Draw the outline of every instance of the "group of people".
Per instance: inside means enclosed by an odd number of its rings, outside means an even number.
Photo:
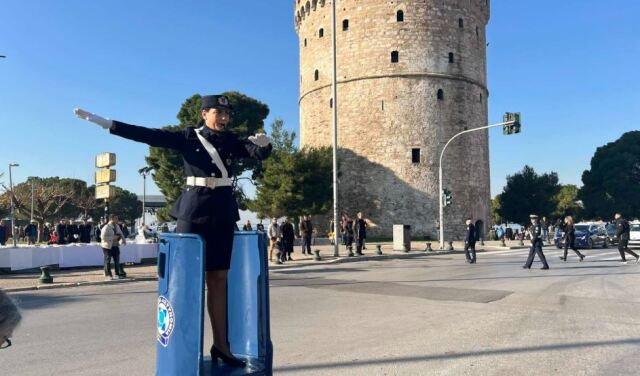
[[[38,230],[37,221],[31,220],[27,225],[23,226],[16,226],[13,231],[12,231],[10,226],[3,219],[0,223],[0,245],[5,245],[9,238],[13,238],[14,233],[16,237],[16,241],[25,241],[29,244],[35,244],[37,241]]]
[[[531,243],[528,257],[522,268],[530,269],[534,260],[536,254],[543,265],[541,269],[548,270],[549,266],[543,251],[543,240],[548,238],[548,231],[543,216],[543,221],[539,221],[538,216],[533,213],[530,217],[531,224],[527,229]],[[627,264],[626,253],[631,255],[636,258],[635,263],[640,263],[640,256],[628,248],[630,236],[630,224],[619,212],[614,215],[616,230],[615,235],[622,264]],[[581,262],[587,257],[579,251],[576,246],[575,224],[572,216],[565,216],[561,222],[556,223],[555,227],[563,233],[564,254],[559,258],[566,263],[567,260],[569,248],[574,252]],[[469,218],[467,221],[467,230],[465,251],[467,262],[475,263],[475,240],[477,240],[477,232]],[[498,237],[502,237],[497,233]],[[509,236],[505,234],[501,236]]]
[[[355,221],[346,214],[342,214],[340,221],[340,236],[342,243],[346,248],[350,255],[352,255],[353,243],[356,242],[356,255],[363,255],[362,251],[366,248],[365,241],[366,243],[368,223],[361,212],[357,212]],[[333,241],[335,233],[335,225],[333,220],[331,220],[329,226],[329,232],[328,236],[333,244]]]
[[[282,223],[278,223],[277,218],[273,218],[271,223],[268,228],[267,235],[270,241],[269,252],[269,261],[281,264],[287,261],[293,261],[292,254],[294,250],[295,234],[295,229],[288,217],[284,217]],[[302,252],[303,255],[311,255],[311,247],[313,240],[313,235],[314,231],[313,224],[311,220],[311,216],[304,215],[299,225],[299,236],[301,240]],[[276,251],[276,260],[273,259],[274,251]]]

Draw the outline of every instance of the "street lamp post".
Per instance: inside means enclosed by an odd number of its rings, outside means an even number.
[[[141,168],[138,172],[142,175],[143,179],[143,192],[142,213],[142,226],[146,225],[145,224],[146,199],[146,178],[150,173],[153,169],[153,167],[143,167],[145,168]]]
[[[14,200],[13,199],[14,194],[12,180],[12,167],[17,167],[20,165],[18,164],[10,163],[9,166],[10,189],[11,192],[10,197],[11,222],[12,230],[11,230],[13,242],[14,247],[18,247],[17,246],[16,238],[15,223]]]
[[[33,222],[34,206],[34,181],[32,177],[31,182],[31,208],[30,219],[30,223]]]
[[[334,230],[333,236],[334,238],[334,257],[339,257],[338,229],[339,227],[338,216],[338,186],[337,171],[338,165],[337,161],[338,133],[338,118],[337,113],[338,109],[337,86],[337,38],[336,15],[336,0],[332,0],[332,63],[333,67],[332,78],[332,89],[333,131],[333,208]]]
[[[445,151],[447,147],[452,141],[458,137],[463,134],[485,129],[502,126],[510,126],[516,124],[516,120],[512,120],[481,127],[471,129],[460,132],[453,136],[445,145],[442,150],[440,154],[439,163],[439,237],[440,249],[444,249],[444,212],[443,183],[443,175],[442,162]],[[519,117],[517,122],[519,127]]]

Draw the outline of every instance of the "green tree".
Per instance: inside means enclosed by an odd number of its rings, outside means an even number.
[[[554,172],[538,175],[531,166],[525,166],[523,170],[513,175],[507,176],[507,183],[500,195],[500,206],[496,211],[499,216],[504,220],[521,224],[525,224],[529,222],[529,215],[533,213],[542,216],[549,217],[556,208],[556,202],[555,197],[558,193],[560,189],[557,173]]]
[[[184,189],[184,178],[182,172],[182,157],[177,152],[167,149],[150,147],[149,155],[146,159],[147,164],[155,169],[152,177],[162,193],[167,198],[167,207],[157,210],[158,220],[165,221],[170,220],[169,212],[170,208]],[[228,127],[230,131],[242,138],[246,138],[258,132],[264,132],[264,122],[270,111],[266,104],[238,92],[227,92],[223,95],[228,96],[234,108],[234,114]],[[200,107],[202,102],[202,95],[196,94],[186,100],[182,105],[177,115],[178,125],[169,126],[162,128],[176,132],[189,126],[199,126],[203,124]],[[260,167],[261,162],[251,159],[233,160],[230,170],[238,177],[248,172],[255,173]],[[246,197],[237,183],[237,178],[234,183],[234,195],[239,201],[239,205],[242,210],[246,207]]]
[[[115,186],[115,196],[109,202],[109,213],[118,215],[120,220],[131,226],[137,218],[141,217],[142,211],[142,202],[138,199],[136,194],[122,188]]]
[[[579,190],[577,186],[569,184],[570,185],[562,185],[555,199],[557,203],[556,209],[553,213],[553,217],[562,217],[570,215],[577,219],[582,215],[582,205],[578,198],[578,194]]]
[[[491,212],[492,224],[498,225],[502,223],[503,223],[501,216],[498,213],[501,207],[501,203],[500,194],[497,194],[492,200],[492,207]]]
[[[579,195],[585,206],[585,216],[589,218],[612,218],[617,210],[628,216],[640,216],[640,182],[636,177],[637,172],[640,177],[640,171],[636,172],[640,164],[640,131],[632,131],[624,134],[617,140],[598,148],[591,160],[590,170],[584,171],[582,178],[583,186],[580,190]]]
[[[256,178],[256,184],[257,192],[255,200],[250,201],[248,207],[262,217],[280,217],[285,215],[296,217],[306,214],[325,214],[330,208],[332,197],[332,188],[331,179],[332,169],[331,148],[307,149],[300,151],[295,148],[295,133],[285,130],[282,120],[278,119],[272,124],[272,144],[274,148],[271,157],[263,162],[263,167]]]

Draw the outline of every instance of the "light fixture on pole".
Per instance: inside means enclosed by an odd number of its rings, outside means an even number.
[[[20,165],[18,164],[10,163],[9,166],[10,189],[11,193],[10,194],[10,200],[11,220],[11,224],[12,228],[11,231],[13,242],[14,247],[18,246],[17,245],[16,240],[15,221],[14,202],[14,198],[13,200],[14,194],[12,180],[12,167],[17,167]]]
[[[142,175],[143,179],[143,191],[142,212],[142,226],[146,225],[145,224],[146,198],[146,179],[147,175],[149,175],[153,169],[153,167],[151,167],[147,166],[138,170],[139,174]]]

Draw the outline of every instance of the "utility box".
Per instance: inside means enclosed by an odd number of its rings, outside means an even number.
[[[411,250],[411,225],[395,224],[397,225],[393,225],[393,250],[407,252]]]

